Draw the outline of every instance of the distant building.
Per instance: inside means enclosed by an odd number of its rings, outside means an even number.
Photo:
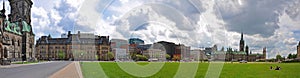
[[[109,42],[109,36],[98,36],[91,33],[80,33],[80,31],[79,30],[77,34],[71,34],[71,31],[69,31],[67,35],[67,38],[52,38],[51,35],[45,36],[43,36],[36,41],[35,51],[37,52],[36,55],[36,57],[40,60],[102,60],[101,56],[102,56],[107,53],[110,49]],[[62,54],[63,56],[63,57],[61,56]]]
[[[130,56],[128,51],[129,47],[128,45],[129,45],[127,40],[119,39],[111,39],[110,42],[111,49],[113,53],[115,56],[115,60],[120,61],[126,61],[130,60]]]
[[[263,50],[263,55],[262,59],[266,59],[266,47],[264,47]]]
[[[6,13],[5,6],[5,1],[3,0],[2,8],[3,8],[0,12],[0,59],[0,63],[3,64],[5,63],[3,62],[14,61],[30,61],[34,59],[34,51],[33,53],[34,39],[35,35],[32,30],[31,19],[31,8],[33,4],[34,3],[30,0],[8,0],[10,4],[10,13],[7,17],[5,14]],[[23,5],[21,6],[17,6],[21,4]]]
[[[175,51],[175,55],[180,55],[180,60],[189,61],[190,61],[190,47],[189,46],[185,46],[182,44],[178,44],[177,46],[176,44]]]
[[[133,44],[142,45],[144,44],[144,41],[142,39],[136,38],[131,38],[127,41],[129,41],[129,44]]]
[[[205,61],[203,60],[208,59],[206,54],[205,54],[204,50],[196,49],[195,50],[191,50],[190,53],[190,57],[192,61]]]
[[[127,41],[129,41],[129,53],[130,55],[135,54],[142,54],[140,50],[139,52],[137,46],[142,45],[144,45],[144,41],[138,38],[131,38]]]
[[[245,44],[243,37],[243,32],[241,35],[240,45],[239,48],[240,50],[239,51],[237,50],[233,51],[232,48],[228,48],[226,52],[222,51],[217,51],[216,46],[214,46],[210,48],[209,47],[204,49],[205,54],[207,55],[208,59],[216,60],[227,61],[242,61],[240,60],[250,61],[265,60],[266,58],[266,48],[267,47],[263,48],[263,50],[262,54],[257,54],[259,53],[255,54],[249,53],[249,46],[244,46]]]
[[[243,38],[243,33],[241,33],[240,46],[239,45],[240,49],[239,51],[244,51],[244,46],[245,48],[244,44],[245,46],[245,42]]]
[[[176,57],[175,53],[175,50],[176,44],[171,42],[162,41],[158,41],[160,42],[156,42],[162,44],[163,45],[165,49],[167,54],[171,56],[171,60],[174,56],[175,55]],[[181,55],[176,55],[179,56]],[[170,59],[169,58],[169,60],[170,60]]]
[[[156,43],[154,43],[154,45],[153,43],[149,49],[148,48],[146,52],[144,52],[145,55],[148,51],[149,58],[148,56],[150,62],[151,61],[166,61],[166,51],[162,44]]]

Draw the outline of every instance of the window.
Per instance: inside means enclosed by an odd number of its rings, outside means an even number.
[[[32,48],[32,44],[30,44],[29,47]]]
[[[15,45],[15,41],[16,40],[12,39],[12,45]]]
[[[20,41],[18,40],[17,44],[18,42],[18,46],[20,46]]]

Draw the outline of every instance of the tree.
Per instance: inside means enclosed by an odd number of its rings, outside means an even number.
[[[180,59],[180,56],[176,55],[174,55],[172,59],[172,60],[177,61],[181,60]]]
[[[168,54],[165,55],[165,56],[167,60],[170,60],[171,58],[172,57]]]
[[[147,61],[148,59],[146,56],[138,54],[136,54],[136,61]]]
[[[110,60],[114,59],[114,54],[112,52],[108,52],[107,55],[107,59]]]
[[[276,60],[279,61],[282,59],[281,55],[277,54],[279,55],[276,55]]]
[[[60,59],[65,59],[65,54],[66,56],[65,52],[64,52],[60,50],[58,53],[59,60]]]
[[[292,57],[293,59],[297,58],[297,54],[293,54]]]
[[[287,58],[289,59],[293,59],[297,58],[297,54],[289,54]]]
[[[287,58],[290,59],[294,58],[293,57],[292,54],[289,54]]]

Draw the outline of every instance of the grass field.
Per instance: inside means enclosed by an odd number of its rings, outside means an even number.
[[[241,63],[225,63],[222,69],[221,73],[220,78],[300,78],[300,63]],[[113,62],[80,62],[84,78],[102,78],[106,76],[112,78],[134,78],[135,76],[129,74],[124,71],[119,67],[117,63]],[[167,62],[169,63],[165,63],[161,70],[153,75],[146,78],[173,78],[177,71],[180,64],[181,63],[171,63]],[[201,78],[205,77],[207,71],[209,66],[209,63],[199,63],[195,78]],[[280,66],[282,70],[270,70],[270,66]],[[136,64],[143,66],[145,66],[149,64],[148,62],[139,62]]]

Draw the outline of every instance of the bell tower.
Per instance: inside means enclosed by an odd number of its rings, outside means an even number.
[[[243,33],[241,33],[240,47],[239,45],[240,48],[240,51],[244,51],[244,44],[245,46],[243,38]]]
[[[26,21],[26,22],[29,26],[31,23],[31,10],[33,3],[31,0],[8,0],[10,3],[11,9],[11,13],[10,18],[11,18],[10,22],[22,21]]]

